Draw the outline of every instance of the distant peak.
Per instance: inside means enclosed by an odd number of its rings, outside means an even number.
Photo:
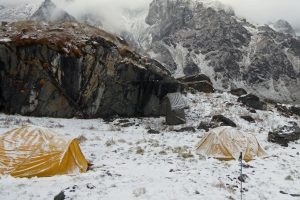
[[[277,31],[283,33],[293,35],[291,36],[296,36],[295,30],[294,29],[288,21],[281,19],[278,20],[278,21],[273,24],[273,28]]]
[[[47,21],[51,20],[55,20],[72,21],[76,21],[76,19],[65,11],[59,8],[50,0],[45,0],[41,5],[37,11],[31,16],[31,20],[36,20],[38,21],[43,20]]]
[[[54,7],[52,6],[56,7],[56,5],[50,0],[45,0],[41,5],[41,7],[47,7],[49,6]]]

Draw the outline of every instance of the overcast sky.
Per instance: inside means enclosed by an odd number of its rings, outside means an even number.
[[[258,23],[264,23],[273,22],[279,19],[284,19],[288,21],[296,28],[296,27],[300,28],[300,0],[220,0],[224,3],[229,4],[235,9],[237,15],[241,16]]]
[[[219,0],[226,4],[230,4],[234,9],[238,16],[244,17],[253,22],[264,24],[265,23],[273,22],[279,19],[284,19],[288,21],[296,28],[300,29],[300,0]],[[114,21],[121,17],[121,13],[120,12],[121,8],[146,8],[151,0],[74,0],[75,4],[71,7],[62,6],[70,12],[81,12],[84,10],[98,11],[97,12],[102,14],[105,18],[110,18]],[[44,1],[42,0],[0,0],[0,4],[14,3],[27,2],[31,1],[37,3]],[[62,4],[63,0],[52,0],[58,4]]]

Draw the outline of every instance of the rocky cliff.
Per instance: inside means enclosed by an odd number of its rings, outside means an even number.
[[[75,116],[88,117],[109,117],[113,115],[126,116],[156,116],[162,114],[163,98],[168,92],[175,92],[180,89],[179,85],[161,65],[130,50],[124,41],[99,29],[73,22],[18,22],[2,24],[0,32],[0,112],[17,113],[24,115],[60,117],[71,117]]]
[[[149,24],[147,37],[151,39],[148,44],[143,45],[150,56],[160,61],[176,76],[190,75],[201,73],[208,75],[219,89],[233,89],[238,87],[242,87],[265,98],[281,102],[300,103],[300,41],[292,34],[285,34],[286,30],[291,33],[291,27],[286,28],[287,23],[276,23],[277,29],[281,28],[281,32],[277,32],[268,26],[258,26],[251,24],[244,19],[237,18],[233,11],[224,7],[211,4],[212,1],[178,0],[153,0],[150,6],[148,15],[145,21]]]

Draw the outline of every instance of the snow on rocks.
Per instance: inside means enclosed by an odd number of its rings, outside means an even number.
[[[9,38],[0,38],[0,42],[7,43],[7,42],[11,42],[11,39]]]
[[[277,112],[272,106],[268,106],[269,110],[250,113],[247,108],[237,102],[237,97],[227,93],[206,94],[202,93],[190,94],[188,93],[185,98],[190,108],[186,110],[187,118],[187,125],[169,126],[164,124],[165,118],[151,118],[115,119],[108,122],[101,119],[82,120],[76,119],[60,119],[11,116],[0,114],[0,134],[23,124],[29,124],[47,127],[65,136],[84,137],[81,143],[81,148],[87,159],[94,164],[87,173],[70,176],[57,176],[46,178],[18,179],[8,176],[0,176],[0,196],[4,199],[16,199],[21,196],[25,199],[52,199],[62,191],[68,199],[148,199],[154,200],[159,199],[215,199],[219,200],[230,199],[239,199],[239,163],[235,161],[221,161],[210,158],[206,159],[195,152],[195,145],[205,134],[204,130],[178,132],[174,131],[186,127],[197,127],[200,121],[210,120],[212,116],[221,114],[235,121],[240,131],[253,133],[270,156],[264,159],[257,159],[248,163],[244,163],[244,172],[248,177],[244,185],[243,194],[245,199],[251,200],[260,199],[296,199],[290,195],[299,194],[300,182],[299,141],[291,142],[287,148],[267,142],[268,132],[278,127],[286,125],[291,121],[299,123],[299,116],[286,117]],[[248,123],[239,116],[251,116],[257,123]],[[148,134],[150,129],[159,131],[159,134]]]

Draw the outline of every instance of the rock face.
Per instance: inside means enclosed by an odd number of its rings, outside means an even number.
[[[185,0],[152,0],[146,21],[149,25],[147,38],[151,38],[150,43],[146,49],[149,55],[161,62],[173,73],[175,77],[203,73],[210,77],[216,89],[224,89],[243,88],[250,92],[262,97],[280,102],[300,103],[300,58],[300,41],[288,34],[277,32],[268,26],[255,26],[242,19],[235,16],[233,12],[222,8],[209,5],[205,1]]]
[[[85,25],[74,22],[70,23],[66,22],[62,23],[52,22],[47,23],[39,22],[19,22],[8,24],[1,28],[0,33],[0,112],[17,113],[24,115],[58,117],[71,117],[75,116],[88,117],[106,117],[117,115],[126,117],[135,116],[156,116],[161,115],[163,97],[168,93],[180,90],[180,84],[160,65],[132,51],[116,37],[101,30]]]
[[[72,16],[66,12],[60,9],[50,0],[45,0],[41,5],[30,18],[30,20],[36,20],[40,21],[45,20],[43,21],[55,20],[72,21],[76,21],[76,19]]]

